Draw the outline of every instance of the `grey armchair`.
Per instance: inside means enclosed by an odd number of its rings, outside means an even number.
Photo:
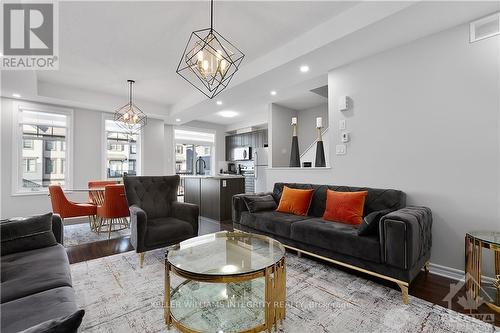
[[[177,202],[177,191],[180,180],[179,175],[173,176],[124,176],[125,193],[129,204],[131,224],[131,242],[136,251],[140,256],[140,264],[142,268],[144,257],[144,252],[176,244],[187,239],[198,235],[198,228],[199,206],[192,204]]]

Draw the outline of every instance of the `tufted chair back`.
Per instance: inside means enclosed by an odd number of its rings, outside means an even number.
[[[123,178],[124,180],[125,191],[129,206],[136,205],[145,211],[149,219],[171,216],[172,202],[177,201],[177,191],[179,184],[181,178],[177,175],[172,176],[127,176]]]

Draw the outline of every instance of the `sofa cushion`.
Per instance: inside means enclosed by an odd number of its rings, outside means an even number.
[[[66,286],[71,286],[71,276],[69,263],[66,252],[63,245],[57,245],[35,250],[14,253],[7,255],[1,257],[1,301],[2,303],[54,288]]]
[[[52,230],[52,213],[36,216],[35,216],[24,219],[6,220],[2,220],[0,224],[1,246],[1,251],[2,255],[6,255],[17,252],[31,250],[56,245],[57,243]]]
[[[55,319],[48,320],[37,325],[31,327],[19,333],[60,333],[77,332],[78,329],[82,321],[85,311],[83,310],[78,310],[70,315],[62,317]]]
[[[375,235],[379,236],[379,223],[381,218],[392,211],[391,209],[385,209],[387,210],[376,211],[369,214],[364,218],[358,229],[358,235],[363,236]]]
[[[77,310],[75,300],[75,295],[72,287],[61,287],[48,290],[1,304],[1,333],[9,333],[18,332],[24,330],[48,320],[59,318],[73,314]]]
[[[363,217],[363,210],[367,193],[367,191],[355,192],[340,192],[329,190],[327,190],[327,198],[326,207],[323,218],[330,221],[335,221],[348,224],[357,225],[361,224]]]
[[[149,247],[153,247],[159,244],[165,244],[165,235],[169,235],[168,238],[172,240],[173,243],[192,237],[193,233],[193,229],[192,225],[188,222],[176,218],[170,217],[166,217],[164,218],[148,219],[147,224],[147,229],[145,238],[145,242]]]
[[[311,202],[312,197],[314,190],[310,189],[302,190],[304,189],[293,189],[285,186],[277,209],[276,210],[280,212],[293,214],[298,215],[306,216],[308,212]]]
[[[312,218],[291,224],[291,239],[297,241],[307,244],[311,244],[324,249],[334,251],[339,253],[374,262],[381,263],[380,252],[380,244],[377,236],[368,236],[364,237],[358,236],[357,228],[351,225],[328,221],[318,218]]]
[[[291,233],[291,225],[297,222],[309,218],[306,216],[302,216],[274,211],[268,211],[253,213],[246,211],[241,214],[240,224],[244,225],[251,228],[284,237],[290,237]]]
[[[250,195],[242,197],[246,205],[249,212],[253,213],[261,211],[276,210],[277,206],[272,195]]]

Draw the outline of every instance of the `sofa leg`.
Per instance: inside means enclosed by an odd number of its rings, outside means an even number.
[[[399,284],[398,282],[398,286],[400,287],[402,294],[403,303],[406,305],[409,304],[409,300],[408,287],[407,285]]]
[[[427,261],[424,266],[424,270],[426,274],[429,273],[430,269],[430,261]]]
[[[297,255],[299,258],[302,257],[302,252],[298,251],[297,250]]]
[[[145,252],[141,252],[140,254],[139,252],[139,258],[140,268],[143,268],[143,265],[145,256]]]

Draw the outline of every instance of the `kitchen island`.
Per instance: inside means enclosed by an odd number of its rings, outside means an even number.
[[[245,187],[245,181],[243,176],[235,175],[228,175],[220,174],[213,176],[198,175],[188,176],[181,176],[184,180],[184,202],[196,204],[200,207],[200,215],[218,221],[226,221],[231,220],[232,208],[232,196],[236,194],[244,193]]]

